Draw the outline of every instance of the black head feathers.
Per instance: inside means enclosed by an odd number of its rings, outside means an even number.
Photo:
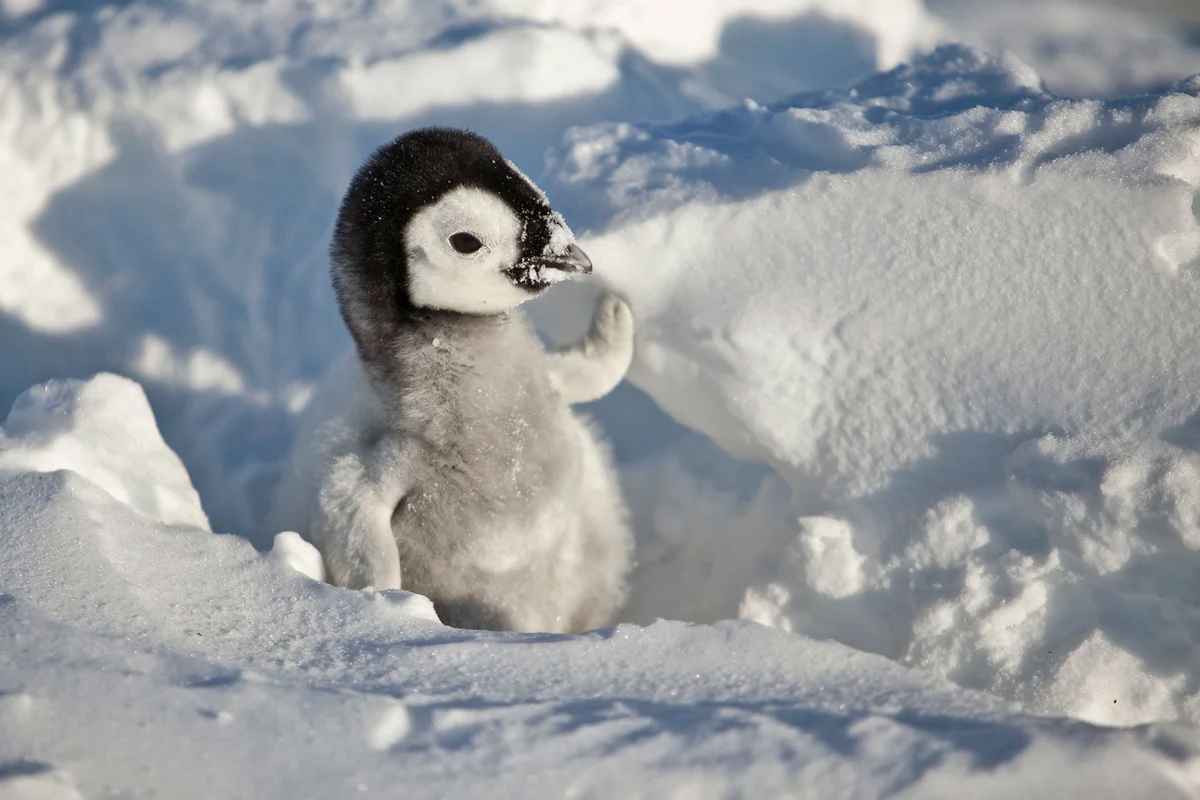
[[[576,246],[555,239],[556,231],[570,231],[551,208],[544,194],[483,137],[468,131],[444,128],[424,128],[407,133],[378,149],[356,173],[344,198],[336,222],[331,249],[334,283],[342,313],[361,350],[372,347],[366,339],[387,338],[390,322],[424,311],[414,307],[409,291],[409,268],[406,255],[405,228],[413,216],[459,186],[489,191],[509,207],[520,223],[519,254],[513,265],[513,281],[519,285],[530,274],[527,264],[554,262],[562,269],[569,262],[571,271],[589,271],[590,264]],[[452,241],[458,252],[469,252],[470,241]]]

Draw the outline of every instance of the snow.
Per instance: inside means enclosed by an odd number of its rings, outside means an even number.
[[[94,378],[82,387],[70,381],[53,381],[32,388],[18,397],[7,417],[0,438],[0,474],[17,475],[26,472],[52,472],[66,469],[83,475],[114,498],[147,517],[169,525],[180,524],[208,528],[208,521],[200,507],[200,500],[177,456],[162,445],[148,402],[139,385],[107,373]]]
[[[755,103],[667,125],[604,124],[573,131],[554,159],[555,188],[608,281],[630,298],[640,329],[632,376],[670,415],[744,460],[769,464],[789,488],[743,513],[754,517],[753,568],[728,573],[727,602],[695,619],[741,616],[817,637],[835,639],[1021,702],[1030,710],[1123,725],[1199,713],[1198,680],[1195,512],[1200,471],[1192,433],[1200,368],[1185,356],[1195,335],[1200,229],[1192,210],[1200,175],[1200,80],[1185,81],[1170,93],[1117,101],[1068,101],[1045,93],[1028,67],[951,45],[917,61],[844,90],[804,94],[772,107]],[[690,591],[700,551],[720,560],[707,535],[680,536],[656,507],[646,512],[663,543],[646,543],[643,563],[655,595]]]
[[[134,383],[110,374],[24,394],[20,406],[70,428],[56,440],[5,429],[5,447],[42,457],[47,469],[9,473],[0,486],[1,634],[8,643],[0,667],[1,764],[0,788],[17,796],[34,777],[50,797],[92,796],[105,787],[172,797],[334,795],[407,786],[417,795],[558,796],[569,790],[590,796],[776,794],[801,785],[814,796],[915,794],[936,797],[982,788],[1002,795],[1020,786],[1188,797],[1200,741],[1190,729],[1166,726],[1111,732],[1078,723],[1013,715],[998,698],[967,692],[875,656],[746,623],[695,626],[665,621],[646,627],[625,626],[576,637],[454,631],[438,624],[426,599],[402,592],[352,592],[317,583],[239,537],[213,535],[201,524],[173,524],[126,504],[95,482],[95,468],[56,469],[52,458],[67,437],[80,452],[106,445],[114,427],[130,425],[143,434],[126,441],[145,460],[131,460],[124,473],[131,483],[185,478],[162,442]],[[286,534],[277,540],[294,553],[302,551]]]
[[[341,796],[355,792],[433,796],[1198,796],[1200,443],[1195,362],[1200,124],[1200,59],[1181,24],[1114,7],[1019,0],[740,0],[736,3],[496,2],[76,4],[11,0],[0,5],[0,342],[0,410],[11,405],[0,444],[0,796]],[[263,521],[282,462],[317,381],[348,343],[329,290],[326,245],[338,198],[364,155],[398,132],[427,123],[474,126],[546,190],[605,283],[629,299],[639,323],[631,381],[588,409],[613,441],[638,536],[638,563],[624,625],[575,637],[467,632],[441,627],[427,599],[404,592],[347,592],[324,585],[313,547]],[[596,287],[567,283],[530,307],[548,339],[567,340],[588,324]]]
[[[294,531],[283,531],[275,535],[269,557],[311,579],[318,582],[325,582],[325,572],[324,563],[318,550]]]
[[[1009,0],[1003,4],[982,0],[929,0],[930,7],[952,27],[958,40],[996,51],[1010,51],[1035,68],[1052,91],[1076,96],[1115,97],[1150,91],[1160,91],[1200,68],[1195,42],[1186,33],[1200,21],[1195,3],[1166,0],[1143,0],[1121,3],[1082,3],[1069,0]],[[1151,6],[1160,8],[1160,16],[1148,18],[1144,12]]]

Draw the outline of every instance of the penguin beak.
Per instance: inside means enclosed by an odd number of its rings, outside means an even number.
[[[571,242],[565,255],[552,257],[546,261],[546,266],[561,270],[568,273],[590,274],[592,270],[592,263],[582,249],[575,244]]]

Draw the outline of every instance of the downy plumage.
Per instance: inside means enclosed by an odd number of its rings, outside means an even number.
[[[321,551],[330,583],[347,587],[402,588],[430,596],[443,622],[460,627],[537,631],[580,631],[609,622],[624,599],[631,545],[623,502],[607,449],[568,405],[602,397],[621,380],[632,358],[633,322],[628,306],[613,294],[603,296],[586,339],[571,349],[547,353],[517,306],[559,280],[592,267],[540,190],[483,138],[461,130],[425,129],[408,133],[377,151],[355,176],[339,211],[332,248],[332,275],[340,307],[356,347],[331,370],[306,412],[292,459],[277,499],[276,525],[297,530]]]

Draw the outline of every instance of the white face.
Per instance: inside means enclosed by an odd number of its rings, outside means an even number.
[[[495,314],[511,309],[535,295],[515,284],[505,271],[514,267],[520,255],[521,222],[508,204],[492,193],[478,188],[459,186],[413,216],[405,232],[411,300],[419,306],[476,314]]]

